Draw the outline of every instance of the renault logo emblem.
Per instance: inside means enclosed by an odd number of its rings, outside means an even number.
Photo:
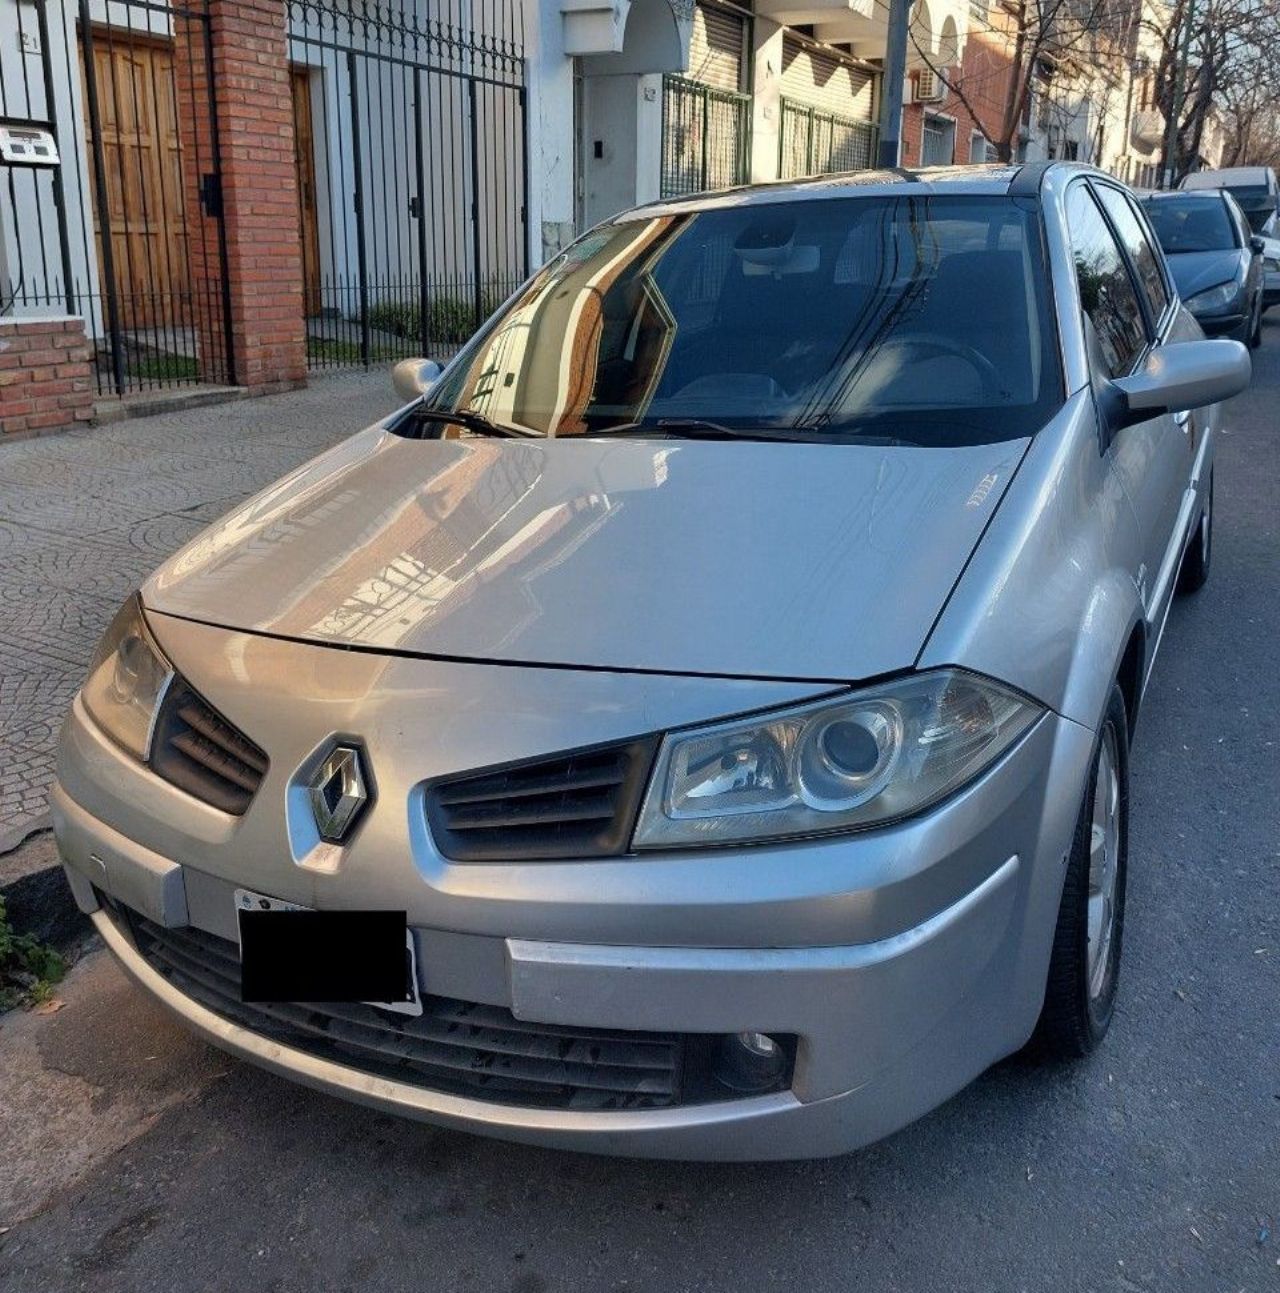
[[[310,780],[309,795],[316,826],[322,838],[335,844],[345,838],[369,801],[370,795],[359,751],[354,747],[343,745],[335,748],[327,757]]]

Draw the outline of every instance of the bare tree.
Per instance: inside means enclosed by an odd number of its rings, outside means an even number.
[[[1160,51],[1154,71],[1155,104],[1167,120],[1178,110],[1171,155],[1163,159],[1175,185],[1197,164],[1210,111],[1216,106],[1224,115],[1228,131],[1227,150],[1233,165],[1248,159],[1254,147],[1253,130],[1274,113],[1273,105],[1280,88],[1280,76],[1274,64],[1274,52],[1280,33],[1280,8],[1270,0],[1191,0],[1191,31],[1186,33],[1189,0],[1171,0],[1165,15],[1148,14],[1143,25],[1158,39]],[[1185,38],[1187,54],[1185,65],[1182,58]]]
[[[922,45],[914,29],[910,37],[918,55],[965,108],[1002,162],[1013,160],[1037,70],[1042,64],[1076,57],[1083,62],[1096,62],[1099,42],[1110,47],[1126,40],[1132,29],[1137,0],[1004,0],[990,11],[991,19],[985,37],[991,42],[999,65],[979,78],[965,74],[963,67],[941,67],[936,56]],[[977,82],[999,76],[1005,78],[999,94],[998,124],[989,125],[976,100],[986,87]]]

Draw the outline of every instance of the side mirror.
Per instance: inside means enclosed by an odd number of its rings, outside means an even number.
[[[1240,342],[1222,339],[1170,342],[1153,350],[1141,372],[1110,382],[1113,401],[1111,420],[1115,426],[1126,426],[1166,413],[1186,411],[1224,401],[1246,389],[1251,379],[1251,362],[1248,350]]]
[[[392,371],[392,383],[397,395],[406,403],[414,401],[426,393],[439,377],[443,370],[441,365],[433,360],[421,358],[413,358],[404,360],[396,364]]]

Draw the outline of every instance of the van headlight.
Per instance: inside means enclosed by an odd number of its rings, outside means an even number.
[[[644,849],[759,841],[870,827],[912,815],[950,794],[994,763],[1045,712],[1041,706],[997,684],[957,670],[945,669],[783,710],[667,735],[663,741],[637,824],[633,846]]]
[[[157,712],[174,672],[147,630],[139,597],[136,593],[127,600],[108,627],[95,655],[80,696],[91,717],[113,741],[143,762],[148,758]]]

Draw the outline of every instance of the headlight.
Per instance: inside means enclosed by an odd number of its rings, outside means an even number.
[[[109,737],[140,760],[147,760],[157,709],[173,676],[173,670],[156,645],[146,626],[138,596],[133,594],[116,615],[99,646],[80,696],[91,716]]]
[[[1212,314],[1224,312],[1232,305],[1238,294],[1238,285],[1234,282],[1227,282],[1191,296],[1186,302],[1187,308],[1194,314]]]
[[[1043,713],[1041,707],[993,683],[959,671],[941,670],[790,709],[668,735],[663,742],[635,833],[635,848],[657,848],[774,839],[869,827],[916,813],[963,785],[996,760]]]

